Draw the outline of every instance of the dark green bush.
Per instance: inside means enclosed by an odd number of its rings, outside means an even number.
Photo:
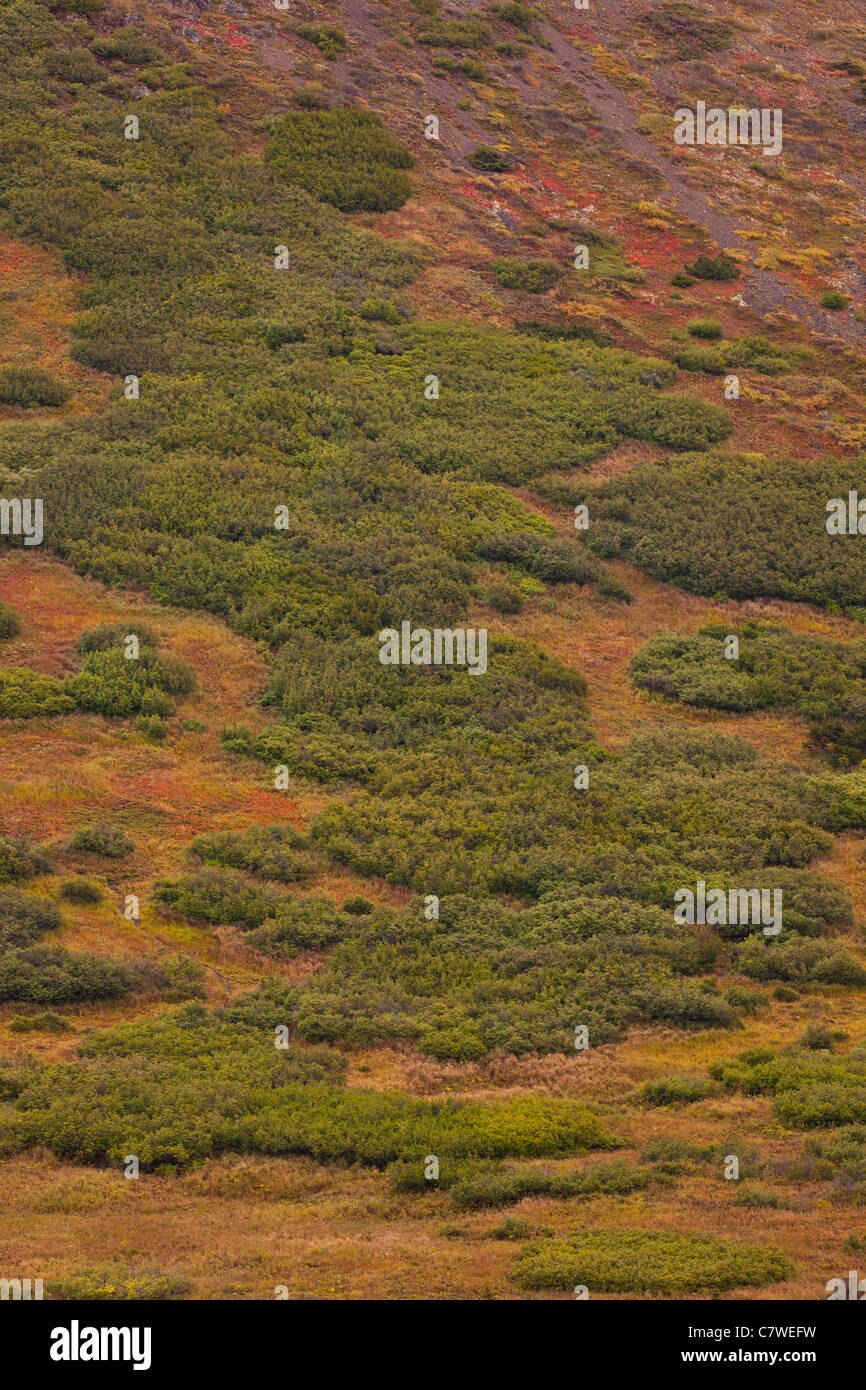
[[[103,897],[103,890],[101,886],[92,880],[81,877],[65,880],[60,886],[59,893],[62,898],[69,902],[79,904],[95,904],[101,901]]]
[[[474,168],[487,172],[503,172],[511,168],[511,160],[495,148],[489,145],[482,144],[478,146],[468,155],[468,161]]]
[[[70,389],[60,380],[41,368],[31,367],[6,367],[0,370],[0,404],[28,408],[44,406],[60,406],[68,400],[71,394]]]
[[[308,857],[300,857],[291,852],[306,845],[304,838],[287,825],[253,826],[244,832],[214,832],[200,835],[191,842],[190,849],[203,863],[244,870],[265,879],[286,883],[297,881],[309,875],[313,868]]]
[[[0,950],[8,947],[30,945],[46,932],[62,926],[62,917],[59,908],[53,903],[45,899],[25,894],[15,888],[0,888]]]
[[[711,1088],[707,1082],[700,1078],[680,1076],[666,1076],[652,1079],[644,1083],[640,1090],[640,1098],[650,1104],[662,1106],[683,1103],[690,1103],[705,1099],[711,1094]]]
[[[72,1026],[66,1018],[52,1013],[43,1013],[38,1015],[18,1016],[12,1019],[9,1025],[10,1032],[21,1033],[35,1031],[42,1031],[58,1034],[72,1031]]]
[[[274,122],[266,151],[269,167],[279,178],[303,188],[324,202],[331,203],[345,212],[360,210],[383,211],[401,207],[410,194],[411,186],[405,170],[413,164],[409,151],[390,136],[374,113],[363,109],[346,107],[329,110],[291,113]]]
[[[0,953],[0,1004],[11,1001],[53,1005],[117,998],[130,990],[138,981],[130,970],[93,953],[74,954],[61,947],[32,946],[8,949]]]
[[[584,1284],[591,1293],[658,1293],[670,1296],[706,1290],[719,1292],[740,1287],[773,1285],[793,1276],[795,1270],[780,1252],[774,1248],[736,1243],[705,1235],[636,1230],[578,1232],[563,1240],[550,1240],[525,1247],[514,1268],[512,1278],[525,1289],[570,1289]]]
[[[17,636],[21,631],[21,620],[16,610],[4,603],[0,603],[0,640],[5,640]]]
[[[46,72],[51,76],[68,83],[78,83],[88,85],[104,80],[105,74],[90,52],[82,49],[73,50],[51,49],[45,54],[43,59]]]
[[[692,336],[709,340],[721,339],[723,335],[723,326],[716,321],[704,318],[689,321],[686,326],[688,331]]]
[[[702,279],[727,281],[739,278],[742,273],[736,261],[724,254],[714,258],[702,253],[696,259],[694,263],[685,265],[685,271],[691,276]]]
[[[493,268],[500,285],[506,288],[522,290],[532,293],[544,293],[555,285],[560,276],[560,270],[555,261],[547,259],[505,257],[493,261]]]
[[[50,856],[43,850],[21,839],[0,835],[0,884],[19,881],[33,876],[50,873],[53,867]]]
[[[154,890],[154,901],[169,906],[183,915],[213,924],[232,924],[244,927],[257,927],[274,914],[283,900],[273,890],[251,885],[237,871],[218,868],[205,868],[199,874],[171,882],[158,882]]]
[[[126,64],[138,66],[153,62],[162,57],[160,49],[135,27],[125,27],[113,31],[108,37],[96,37],[91,44],[92,51],[98,58],[119,60]]]
[[[345,33],[340,27],[329,24],[309,24],[299,26],[297,30],[298,36],[316,46],[327,60],[335,60],[341,52],[345,51],[347,45]]]
[[[104,822],[78,828],[73,833],[69,842],[69,847],[73,852],[96,854],[106,858],[117,859],[126,857],[134,851],[135,846],[122,826]]]

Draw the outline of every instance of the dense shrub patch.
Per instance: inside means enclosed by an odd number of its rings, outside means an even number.
[[[32,408],[42,406],[59,406],[67,401],[71,393],[66,385],[47,371],[33,367],[7,367],[0,370],[0,404]]]
[[[299,1153],[381,1166],[432,1152],[449,1157],[563,1154],[607,1143],[596,1117],[572,1102],[543,1099],[519,1099],[497,1104],[416,1101],[399,1094],[342,1091],[339,1086],[344,1064],[339,1055],[322,1048],[277,1050],[272,1029],[287,1020],[292,994],[275,982],[216,1013],[194,1003],[157,1019],[99,1033],[83,1045],[78,1063],[47,1068],[35,1080],[24,1074],[12,1117],[0,1117],[0,1145],[22,1147],[41,1142],[58,1154],[84,1161],[121,1161],[125,1153],[136,1152],[144,1168],[166,1164],[181,1165],[221,1152]]]
[[[628,558],[655,577],[701,594],[723,593],[736,599],[770,596],[821,604],[862,605],[866,602],[866,557],[862,548],[826,533],[827,500],[846,496],[856,485],[858,465],[837,459],[797,461],[732,455],[722,459],[687,456],[636,467],[628,474],[593,489],[576,489],[575,501],[588,501],[591,519],[585,540],[600,556]],[[774,522],[771,536],[766,529],[770,516]],[[669,523],[673,513],[678,519],[675,529]]]
[[[807,1129],[866,1122],[866,1057],[862,1049],[855,1049],[843,1056],[801,1045],[793,1045],[777,1051],[767,1048],[748,1050],[732,1061],[712,1063],[710,1073],[727,1087],[741,1089],[750,1094],[768,1092],[775,1096],[774,1108],[781,1121],[792,1127]]]
[[[132,841],[121,826],[110,823],[99,823],[81,827],[74,831],[69,842],[69,847],[72,851],[94,854],[113,859],[123,858],[132,853],[135,847]]]
[[[291,852],[307,844],[303,837],[286,825],[255,826],[243,832],[218,832],[202,834],[192,841],[189,850],[204,863],[244,870],[264,879],[287,883],[299,880],[312,872],[309,858],[301,858]]]
[[[806,636],[758,622],[729,627],[720,622],[704,626],[696,636],[651,638],[632,659],[632,675],[637,685],[699,707],[740,711],[786,706],[806,715],[813,742],[827,749],[835,764],[858,764],[866,754],[866,642],[845,644]],[[740,640],[737,659],[725,657],[725,641],[732,634]]]
[[[337,108],[327,111],[309,111],[290,113],[274,124],[265,156],[275,174],[289,183],[304,188],[316,197],[345,211],[383,211],[401,207],[410,194],[410,183],[405,171],[413,164],[409,151],[390,136],[374,113],[356,108]]]
[[[59,908],[53,903],[45,899],[26,894],[14,888],[0,888],[0,949],[30,945],[46,932],[62,926],[62,917]]]
[[[642,1230],[578,1232],[564,1240],[552,1240],[526,1245],[514,1267],[513,1278],[524,1289],[571,1289],[582,1284],[592,1292],[681,1294],[706,1290],[716,1292],[747,1286],[764,1286],[784,1281],[794,1275],[794,1269],[779,1251],[771,1247],[740,1244],[700,1234],[681,1234]]]

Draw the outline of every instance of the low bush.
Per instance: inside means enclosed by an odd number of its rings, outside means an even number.
[[[94,854],[105,858],[116,859],[125,858],[134,851],[135,846],[122,826],[106,822],[80,827],[73,832],[69,842],[69,848],[72,852]]]
[[[21,631],[21,619],[16,610],[4,603],[0,603],[0,640],[5,640],[17,636]]]
[[[493,261],[493,269],[499,284],[505,288],[521,290],[534,294],[543,293],[552,288],[560,277],[561,272],[555,261],[549,259],[504,257]]]
[[[46,899],[26,894],[16,888],[0,888],[0,950],[10,947],[26,946],[31,944],[47,931],[55,930],[63,924],[60,908]]]
[[[103,897],[103,888],[97,883],[82,876],[64,881],[60,886],[59,891],[60,897],[69,902],[82,905],[92,905],[100,902]]]
[[[21,839],[0,835],[0,884],[12,882],[51,872],[54,864],[47,852]]]
[[[287,825],[253,826],[242,832],[212,832],[197,836],[190,845],[190,852],[204,863],[243,870],[267,880],[288,883],[297,881],[309,875],[313,868],[308,857],[300,857],[292,852],[306,845],[304,838]]]
[[[299,26],[297,30],[298,36],[317,47],[325,58],[332,61],[336,59],[340,53],[345,51],[347,44],[345,32],[339,27],[331,24],[307,24]]]
[[[651,1104],[662,1106],[684,1103],[690,1103],[705,1099],[712,1093],[712,1089],[706,1081],[700,1078],[679,1076],[657,1077],[644,1083],[639,1092],[640,1099]]]
[[[269,167],[278,178],[306,189],[315,197],[345,211],[383,211],[401,207],[410,195],[411,187],[406,171],[413,163],[408,149],[393,139],[373,112],[356,108],[344,107],[331,110],[292,112],[274,122],[265,154]]]
[[[657,1293],[669,1296],[702,1291],[720,1292],[741,1287],[773,1285],[789,1279],[795,1272],[788,1260],[774,1247],[741,1244],[701,1234],[683,1234],[643,1230],[608,1230],[576,1233],[565,1239],[531,1243],[522,1251],[511,1275],[520,1287],[527,1289],[571,1289],[582,1284],[592,1293]]]
[[[28,408],[63,405],[71,395],[70,389],[61,381],[45,370],[33,367],[7,367],[0,370],[0,404]]]
[[[14,1017],[9,1024],[10,1032],[19,1033],[38,1031],[60,1034],[72,1031],[72,1026],[66,1018],[52,1013],[44,1013],[36,1015],[27,1015]]]
[[[702,279],[728,281],[739,278],[742,272],[736,261],[732,258],[723,254],[717,257],[712,257],[705,254],[700,254],[693,263],[685,266],[686,273],[696,278]]]
[[[0,671],[0,718],[23,719],[68,713],[76,709],[76,701],[68,691],[68,684],[47,676],[40,675],[26,668],[11,668]]]
[[[486,144],[480,144],[468,155],[468,162],[475,168],[484,172],[506,172],[511,166],[511,160],[505,155],[494,147]]]

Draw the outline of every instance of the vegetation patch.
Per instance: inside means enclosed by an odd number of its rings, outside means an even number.
[[[315,197],[345,211],[384,211],[401,207],[410,195],[410,184],[405,170],[411,167],[412,159],[408,150],[389,135],[375,114],[366,110],[346,107],[323,111],[306,111],[287,114],[274,123],[266,151],[268,165],[279,178],[305,189]]]
[[[794,1276],[794,1269],[779,1251],[772,1247],[742,1244],[698,1234],[681,1234],[644,1230],[578,1232],[563,1240],[549,1240],[525,1246],[513,1269],[512,1277],[524,1290],[571,1289],[581,1284],[591,1292],[681,1294],[704,1291],[720,1292],[740,1287],[773,1285]]]

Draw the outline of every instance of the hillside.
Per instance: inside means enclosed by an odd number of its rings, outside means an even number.
[[[49,1298],[390,1300],[591,1298],[815,1300],[859,1258],[866,1174],[866,562],[856,518],[866,440],[866,25],[846,6],[631,0],[456,5],[447,0],[293,1],[0,0],[6,80],[0,93],[0,466],[5,524],[0,546],[0,1239],[5,1267],[39,1272]],[[780,147],[677,143],[680,109],[780,115]],[[726,907],[688,920],[674,906],[699,890]],[[778,924],[734,914],[755,901],[783,903]],[[436,661],[441,633],[477,658]]]

